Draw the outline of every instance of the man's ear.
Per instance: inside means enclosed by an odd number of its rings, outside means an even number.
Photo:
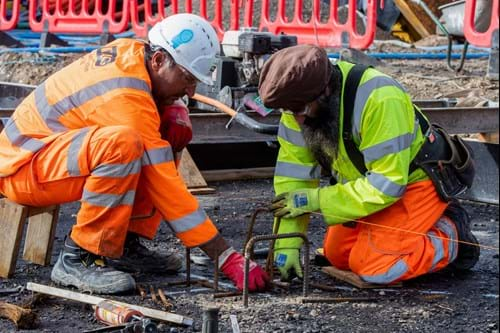
[[[156,51],[151,58],[151,64],[152,68],[154,71],[158,71],[163,65],[165,60],[165,55],[160,51]]]

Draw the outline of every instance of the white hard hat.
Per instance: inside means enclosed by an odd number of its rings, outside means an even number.
[[[209,22],[199,16],[192,14],[185,13],[172,15],[164,19],[153,26],[148,34],[150,44],[159,46],[166,50],[173,58],[176,62],[187,70],[201,81],[207,84],[212,84],[211,73],[215,64],[215,58],[220,52],[220,46],[216,32]]]

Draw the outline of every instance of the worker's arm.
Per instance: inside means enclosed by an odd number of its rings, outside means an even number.
[[[293,115],[283,113],[279,127],[278,139],[280,146],[277,161],[274,179],[274,188],[277,196],[299,189],[317,189],[319,185],[320,175],[320,168],[318,164],[310,151],[306,146],[300,127]],[[302,277],[302,273],[299,260],[299,250],[303,242],[302,238],[278,239],[275,244],[275,262],[281,272],[282,278],[287,279],[290,277],[289,272]],[[304,215],[292,218],[282,218],[278,232],[278,234],[289,233],[294,232],[307,233],[309,218],[309,213]]]
[[[395,90],[393,94],[383,94],[390,97],[381,98],[367,103],[360,126],[360,134],[359,147],[364,157],[365,163],[368,170],[365,175],[360,175],[351,163],[345,163],[339,166],[339,184],[322,188],[319,193],[320,209],[324,216],[326,222],[331,225],[361,218],[372,214],[389,206],[401,198],[405,191],[409,178],[408,174],[411,161],[423,141],[423,137],[415,120],[413,107],[406,95]],[[386,89],[398,89],[393,86]]]

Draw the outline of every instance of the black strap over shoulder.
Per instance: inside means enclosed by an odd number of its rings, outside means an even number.
[[[350,70],[346,79],[343,95],[343,104],[344,110],[342,134],[346,151],[351,161],[361,174],[365,174],[367,170],[362,153],[359,151],[354,142],[352,134],[352,123],[354,103],[358,87],[362,76],[365,70],[371,66],[361,65],[363,64],[356,64]]]
[[[351,161],[360,173],[364,175],[367,171],[363,156],[353,140],[352,130],[353,108],[358,87],[362,76],[366,69],[372,67],[356,63],[350,70],[346,79],[343,96],[344,115],[342,132],[344,144],[347,153]],[[422,133],[425,135],[429,129],[430,125],[419,110],[414,105],[415,116],[417,117]],[[410,165],[409,172],[410,174],[419,167],[412,161]]]

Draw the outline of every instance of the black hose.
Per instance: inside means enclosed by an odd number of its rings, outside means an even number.
[[[269,124],[261,123],[249,117],[245,113],[237,112],[233,119],[243,126],[255,132],[263,134],[274,135],[278,135],[278,125]]]

